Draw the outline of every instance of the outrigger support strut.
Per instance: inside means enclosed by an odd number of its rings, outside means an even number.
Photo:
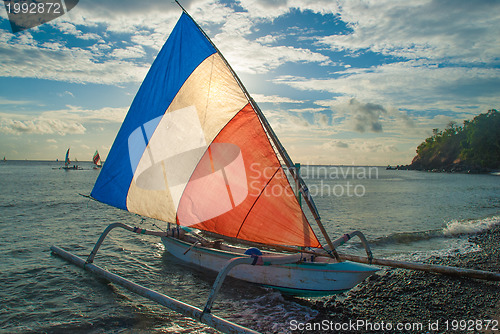
[[[131,226],[121,223],[112,223],[107,227],[101,235],[87,259],[85,263],[92,263],[98,250],[106,237],[112,229],[120,227],[121,228],[140,234],[160,236],[167,236],[167,232],[149,230]]]
[[[220,331],[226,333],[239,333],[258,334],[258,332],[234,323],[225,319],[212,315],[210,309],[217,293],[225,277],[229,271],[235,264],[230,267],[226,266],[224,275],[219,274],[212,290],[217,290],[213,294],[211,293],[207,302],[209,306],[207,313],[207,305],[204,311],[194,306],[187,304],[168,296],[142,286],[93,264],[93,261],[97,252],[103,241],[112,229],[119,227],[136,233],[149,235],[164,236],[174,233],[175,229],[168,232],[155,231],[137,228],[121,223],[113,223],[108,226],[101,235],[87,259],[87,261],[63,249],[56,246],[51,246],[51,251],[62,258],[94,274],[120,286],[169,308],[176,312],[192,318]],[[243,259],[252,263],[253,259],[251,256],[244,258],[236,258]]]
[[[231,269],[236,266],[241,264],[254,265],[256,257],[259,257],[263,265],[280,264],[287,264],[299,262],[303,254],[297,253],[295,254],[286,255],[280,256],[258,256],[254,255],[250,256],[240,257],[233,258],[227,262],[225,266],[220,270],[218,275],[214,283],[210,292],[209,297],[205,306],[203,313],[210,313],[212,306],[217,294],[219,291],[225,278]]]
[[[373,255],[370,247],[366,238],[362,232],[358,231],[352,231],[354,232],[344,234],[343,236],[334,241],[333,240],[333,245],[335,248],[344,244],[349,241],[352,237],[357,236],[358,236],[365,249],[366,255],[367,253],[368,264],[372,264],[373,259]]]

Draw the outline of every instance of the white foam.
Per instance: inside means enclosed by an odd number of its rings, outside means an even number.
[[[293,320],[304,323],[314,319],[319,312],[308,307],[286,299],[280,293],[270,289],[265,295],[252,299],[246,299],[240,300],[237,306],[232,309],[240,311],[233,315],[236,319],[232,320],[244,324],[248,324],[248,326],[259,331],[269,333],[291,333],[290,328],[290,322]]]
[[[448,236],[454,236],[470,234],[474,234],[482,232],[489,230],[493,227],[500,224],[500,216],[494,216],[486,218],[475,220],[462,221],[457,220],[453,220],[447,223],[447,227],[443,229],[443,235]]]

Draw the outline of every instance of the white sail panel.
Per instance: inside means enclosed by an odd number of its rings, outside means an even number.
[[[140,129],[150,140],[139,161],[127,195],[127,209],[132,212],[167,221],[175,221],[179,200],[191,175],[204,153],[207,147],[221,130],[237,112],[241,110],[248,102],[234,78],[218,54],[214,54],[203,61],[186,81],[164,114],[159,121],[153,120],[157,125],[152,135],[145,133],[151,129]],[[139,134],[138,130],[133,134],[136,140]]]

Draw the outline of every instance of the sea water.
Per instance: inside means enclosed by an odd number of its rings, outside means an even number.
[[[89,194],[99,172],[88,162],[79,162],[83,170],[59,170],[60,162],[7,161],[0,164],[0,332],[15,333],[215,333],[212,329],[168,310],[113,284],[108,283],[51,254],[50,245],[57,245],[83,258],[87,256],[104,228],[113,221],[153,229],[163,229],[166,225],[88,199],[78,194]],[[362,231],[368,239],[375,256],[406,259],[422,259],[434,255],[450,255],[478,250],[467,241],[468,236],[500,223],[500,177],[491,175],[472,175],[390,170],[380,167],[332,166],[302,166],[301,173],[309,186],[325,226],[333,239],[355,230]],[[173,258],[167,253],[158,238],[135,234],[122,230],[113,230],[106,239],[95,260],[95,264],[145,286],[201,308],[205,302],[216,273],[198,270]],[[262,332],[286,332],[291,320],[307,321],[317,314],[308,306],[309,300],[284,297],[279,293],[229,278],[215,302],[213,313]],[[354,239],[338,250],[362,255],[363,247]],[[321,240],[321,233],[315,229]]]

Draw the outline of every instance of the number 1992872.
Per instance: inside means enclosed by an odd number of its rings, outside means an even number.
[[[7,2],[6,0],[5,4],[6,8],[8,14],[21,14],[19,13],[26,14],[63,14],[62,8],[60,3],[46,2],[32,3],[28,3],[24,1],[19,2],[15,3]]]

